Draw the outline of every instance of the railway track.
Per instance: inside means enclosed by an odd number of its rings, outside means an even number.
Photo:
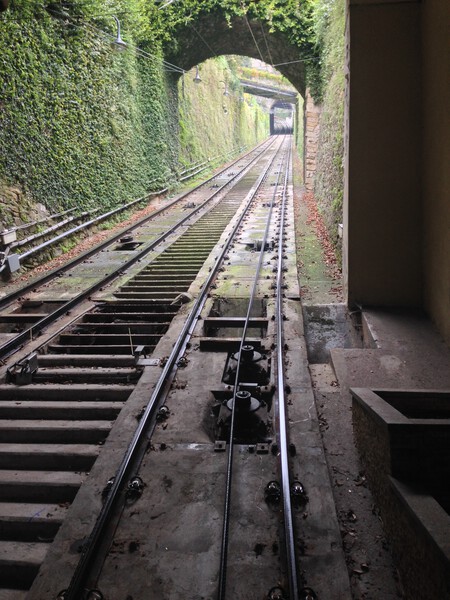
[[[159,196],[168,192],[168,186],[158,191],[150,192],[146,195],[93,218],[94,213],[99,213],[99,209],[73,214],[78,212],[76,208],[69,209],[63,212],[55,214],[45,218],[5,230],[0,235],[0,271],[8,281],[14,272],[29,262],[30,258],[40,253],[45,249],[55,245],[84,231],[97,226],[101,223],[140,204],[147,202],[154,196]],[[218,160],[228,158],[237,153],[241,153],[245,148],[236,149],[226,154],[211,158],[206,161],[191,166],[179,173],[178,178],[180,183],[199,175],[204,171],[211,168]],[[77,226],[71,227],[76,221],[83,221]],[[149,183],[149,186],[156,184],[156,180]],[[41,229],[44,223],[48,225],[45,229]],[[59,217],[65,218],[56,222]],[[24,231],[29,233],[24,235]]]
[[[13,298],[0,315],[7,328],[0,350],[6,360],[0,392],[0,598],[13,600],[158,597],[171,599],[348,598],[332,498],[315,481],[326,465],[318,453],[317,422],[305,381],[306,377],[299,340],[300,316],[292,242],[290,197],[290,138],[281,136],[208,183],[133,230],[133,234],[81,262],[56,281],[48,281],[20,301]],[[324,554],[333,583],[317,576],[316,562]]]

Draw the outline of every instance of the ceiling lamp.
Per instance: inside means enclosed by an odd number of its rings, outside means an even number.
[[[200,67],[196,66],[196,74],[193,80],[195,84],[200,84],[202,80],[199,74],[199,68]]]
[[[127,44],[125,43],[121,37],[121,32],[119,19],[115,16],[112,17],[116,20],[117,28],[117,34],[116,38],[113,42],[113,47],[118,50],[121,51],[126,49],[127,48]]]

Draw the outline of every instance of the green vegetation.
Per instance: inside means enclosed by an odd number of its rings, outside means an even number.
[[[312,92],[313,96],[319,99],[321,95],[321,81],[319,60],[320,48],[315,44],[313,10],[315,0],[183,0],[172,4],[163,11],[157,11],[151,4],[152,18],[158,25],[158,32],[163,42],[165,50],[171,53],[176,53],[177,45],[177,37],[180,31],[203,16],[213,13],[223,16],[230,24],[233,17],[245,17],[261,21],[268,26],[268,32],[284,34],[290,43],[299,50],[299,56],[309,59],[305,64],[307,82]]]
[[[241,146],[252,146],[268,135],[269,125],[268,114],[263,113],[254,97],[242,96],[239,89],[239,84],[233,63],[224,57],[220,57],[206,61],[200,66],[199,71],[202,81],[199,85],[193,82],[195,70],[185,75],[179,83],[180,129],[180,162],[186,166],[200,159],[207,159],[233,150]],[[226,86],[231,95],[224,96],[225,89],[224,71],[227,76]]]
[[[259,69],[247,67],[244,66],[239,68],[239,72],[240,76],[244,79],[256,79],[260,81],[279,88],[284,88],[293,89],[291,84],[284,76],[279,73],[274,73]]]
[[[344,0],[182,0],[161,11],[155,0],[11,0],[10,9],[0,15],[0,219],[6,225],[23,219],[32,203],[42,203],[51,211],[76,206],[86,210],[97,208],[106,210],[168,184],[174,184],[178,173],[182,167],[260,140],[267,133],[267,118],[254,100],[239,101],[237,64],[231,60],[217,58],[200,66],[205,85],[195,86],[192,72],[179,79],[163,62],[164,53],[176,49],[177,33],[200,17],[214,12],[230,22],[232,18],[242,16],[263,21],[270,32],[283,34],[303,57],[307,58],[307,79],[316,99],[323,98],[322,140],[316,193],[331,231],[335,231],[342,200],[343,30]],[[129,46],[126,52],[113,51],[112,45],[116,32],[115,15],[121,20],[123,38]],[[233,96],[225,97],[216,84],[225,75]],[[12,203],[21,205],[19,210],[8,210]]]
[[[10,210],[13,203],[42,203],[51,211],[75,206],[85,210],[96,208],[106,210],[174,182],[179,168],[180,142],[182,163],[197,162],[212,152],[222,154],[237,146],[253,143],[265,135],[266,129],[256,108],[232,106],[228,120],[203,89],[203,102],[196,107],[196,90],[189,82],[181,104],[181,131],[178,122],[178,76],[164,66],[158,18],[150,28],[150,14],[159,12],[152,3],[139,0],[85,0],[75,3],[64,0],[43,3],[37,0],[13,0],[8,11],[0,14],[0,219],[5,226],[24,219],[21,210]],[[129,46],[123,53],[115,50],[112,43],[116,35],[115,14],[120,19],[123,38]],[[220,138],[211,150],[207,150],[208,136],[215,129]],[[211,128],[208,119],[222,114],[223,132],[217,123]],[[206,112],[203,123],[194,122],[197,109]],[[228,127],[232,117],[240,117],[233,131]]]
[[[340,241],[338,237],[338,224],[342,222],[342,217],[344,166],[344,94],[345,82],[344,75],[345,53],[345,0],[318,0],[315,13],[315,22],[317,42],[321,49],[322,55],[322,81],[327,82],[324,87],[317,161],[317,168],[315,186],[315,195],[329,233],[336,250],[340,255]]]
[[[105,18],[98,23],[88,19],[91,12],[104,13],[103,2],[82,2],[85,15],[73,14],[66,18],[65,3],[51,5],[46,11],[38,2],[16,0],[11,9],[0,16],[0,72],[2,107],[0,114],[0,178],[8,185],[18,185],[52,210],[61,207],[108,208],[126,199],[138,196],[148,189],[152,181],[166,181],[176,161],[177,143],[170,135],[171,106],[168,82],[160,62],[149,60],[133,52],[114,52],[111,47],[115,25],[112,17],[108,23],[110,37],[101,32]]]

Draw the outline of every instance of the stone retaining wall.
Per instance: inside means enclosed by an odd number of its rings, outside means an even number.
[[[320,129],[320,119],[321,107],[315,104],[310,94],[308,88],[305,95],[304,110],[304,179],[305,187],[308,192],[313,192],[314,188],[314,180],[316,172],[316,162]]]

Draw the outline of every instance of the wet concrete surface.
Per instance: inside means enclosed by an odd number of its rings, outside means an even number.
[[[392,556],[390,542],[383,528],[382,516],[370,489],[370,483],[362,465],[356,448],[352,420],[352,402],[349,387],[421,389],[427,388],[448,389],[450,385],[450,351],[425,315],[402,310],[381,310],[361,308],[360,314],[350,315],[345,305],[339,302],[340,281],[327,274],[326,262],[318,251],[317,240],[312,239],[306,211],[300,206],[297,228],[300,233],[300,245],[305,254],[300,255],[299,267],[309,364],[329,472],[333,483],[333,492],[354,600],[369,600],[406,598],[402,577]]]
[[[362,331],[349,311],[345,304],[319,304],[309,305],[302,302],[309,364],[329,363],[332,348],[359,348],[363,347]]]
[[[292,460],[295,475],[305,487],[310,502],[295,514],[301,582],[314,588],[321,600],[391,600],[402,597],[402,585],[391,556],[379,513],[354,446],[349,385],[379,385],[388,381],[423,385],[432,380],[448,386],[445,349],[429,331],[429,324],[371,311],[363,311],[362,323],[370,333],[366,348],[360,347],[359,328],[355,330],[343,304],[332,304],[333,291],[339,284],[323,270],[317,295],[310,289],[302,312],[296,272],[294,239],[290,235],[286,245],[286,272],[289,279],[285,316],[287,324],[286,355],[290,432],[297,451]],[[226,388],[221,380],[226,354],[222,349],[201,351],[201,341],[205,333],[200,319],[186,355],[185,367],[179,369],[167,400],[171,417],[158,425],[139,472],[146,486],[142,498],[126,508],[99,582],[108,599],[119,600],[155,595],[165,599],[210,600],[216,595],[224,480],[224,453],[214,451],[213,391]],[[276,476],[276,453],[251,453],[246,443],[236,448],[235,461],[236,480],[234,499],[237,518],[232,523],[229,596],[241,600],[265,598],[270,588],[285,580],[278,539],[279,515],[263,500],[265,483]],[[114,472],[157,379],[160,366],[146,367],[138,386],[120,415],[88,482],[81,489],[62,528],[30,596],[33,600],[54,597],[67,583],[79,555],[75,540],[82,540],[89,533],[100,508],[101,489]],[[230,279],[246,290],[254,261],[245,245],[236,243],[230,253],[230,273],[223,271],[201,317],[227,313],[226,302],[218,308],[216,295],[229,296],[231,317],[241,297],[229,290]],[[258,304],[270,321],[263,342],[268,350],[273,342],[273,272],[267,268],[268,277],[261,289]],[[181,325],[185,305],[175,319],[168,337],[158,346],[155,356],[162,358],[168,355]],[[203,269],[206,273],[215,260],[213,255]]]

